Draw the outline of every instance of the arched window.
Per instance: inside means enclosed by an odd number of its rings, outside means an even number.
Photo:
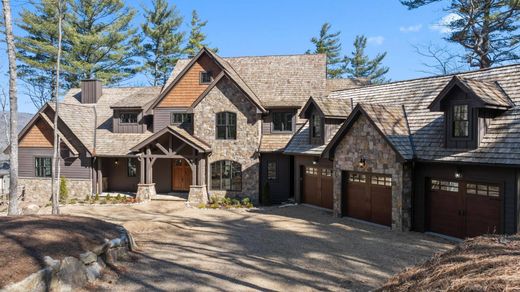
[[[216,139],[236,139],[236,113],[228,112],[221,112],[216,114]]]
[[[227,160],[220,160],[222,161],[217,161],[211,164],[211,189],[214,190],[237,191],[241,191],[242,185],[242,175],[241,166],[238,162]]]

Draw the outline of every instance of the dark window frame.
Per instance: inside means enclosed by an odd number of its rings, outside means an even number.
[[[293,123],[294,113],[289,111],[277,111],[272,113],[271,132],[276,133],[289,133],[293,132],[293,127],[294,127]],[[277,126],[277,122],[280,122],[279,126]]]
[[[38,156],[34,158],[35,176],[36,177],[41,177],[43,178],[48,177],[52,177],[52,157],[46,156]],[[46,165],[46,162],[48,162],[48,165]]]
[[[137,159],[135,158],[128,158],[127,161],[127,177],[137,177],[138,168]],[[133,170],[131,167],[133,166]],[[133,163],[134,165],[132,165]]]
[[[189,113],[184,113],[172,112],[170,115],[170,125],[174,125],[191,124],[193,123],[193,114]],[[179,119],[176,118],[180,118],[180,121],[175,121]]]
[[[130,125],[139,123],[138,122],[138,118],[139,114],[135,112],[121,112],[119,115],[119,119],[121,124]],[[131,121],[130,120],[132,116],[135,116],[135,122]],[[130,121],[125,121],[124,116],[127,115],[128,115],[128,118],[126,118]]]
[[[213,80],[212,72],[210,71],[200,71],[199,78],[199,84],[210,84]],[[207,77],[209,76],[209,80],[204,78]]]
[[[216,140],[237,140],[237,114],[233,112],[224,111],[226,112],[220,112],[215,115],[215,136]]]
[[[323,138],[323,124],[322,117],[318,114],[315,113],[311,115],[310,128],[311,126],[311,138],[316,139]],[[316,125],[317,123],[318,121],[318,125]]]
[[[278,165],[277,161],[268,161],[266,170],[267,172],[267,180],[270,181],[277,181],[279,176],[278,173]],[[274,177],[273,174],[273,170],[269,167],[273,165],[274,165]]]
[[[455,104],[451,106],[452,116],[452,123],[451,128],[452,134],[452,138],[459,139],[469,139],[471,134],[470,113],[470,108],[468,104]],[[462,130],[462,134],[457,133]],[[461,108],[461,111],[456,109]]]
[[[238,192],[242,191],[242,165],[236,161],[228,160],[219,160],[211,163],[210,170],[211,170],[210,179],[211,180],[210,187],[211,190],[222,191],[229,191]],[[228,168],[229,175],[226,175],[226,168]]]

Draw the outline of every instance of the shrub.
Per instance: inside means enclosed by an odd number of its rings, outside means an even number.
[[[122,201],[122,197],[121,194],[118,193],[115,199],[116,199],[117,202],[121,202]]]
[[[252,208],[253,206],[252,202],[251,202],[250,198],[247,197],[243,199],[242,202],[242,206],[246,208]]]
[[[199,209],[203,209],[206,208],[206,204],[204,203],[200,203],[198,206]]]
[[[69,204],[76,204],[77,203],[77,199],[73,198],[69,201]]]
[[[85,202],[90,202],[91,198],[91,197],[88,193],[85,198]]]
[[[59,189],[60,195],[59,199],[60,203],[65,204],[67,203],[68,198],[68,194],[67,181],[65,177],[61,177],[60,180],[60,187]]]
[[[106,199],[105,197],[106,201],[110,201],[112,199],[110,194],[107,194]]]
[[[96,193],[95,198],[94,196],[94,200],[95,202],[99,201],[99,193]]]
[[[266,206],[270,206],[271,204],[270,188],[269,183],[266,182],[263,189],[262,194],[262,204]]]

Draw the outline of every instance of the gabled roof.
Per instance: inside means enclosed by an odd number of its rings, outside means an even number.
[[[370,84],[370,80],[366,78],[334,78],[332,79],[327,79],[327,91],[329,92],[333,91],[349,89],[356,88],[368,85]]]
[[[112,108],[140,108],[138,109],[145,108],[149,104],[157,97],[161,90],[161,87],[146,87],[136,91],[136,92],[125,98],[117,102],[110,106]]]
[[[190,109],[195,108],[206,96],[223,78],[227,78],[235,83],[237,86],[245,95],[263,114],[266,110],[260,103],[258,99],[245,83],[243,83],[240,79],[236,79],[238,76],[235,74],[229,74],[224,68],[222,71],[212,82],[196,100],[191,104]]]
[[[373,104],[358,103],[347,119],[340,128],[327,146],[324,151],[324,155],[332,157],[334,156],[335,149],[355,122],[356,122],[360,115],[365,115],[369,121],[400,157],[401,159],[406,160],[412,159],[414,155],[413,144],[411,138],[407,120],[406,112],[404,106],[397,106]]]
[[[346,119],[350,113],[353,107],[353,105],[346,103],[342,100],[333,99],[326,97],[310,97],[302,109],[300,113],[300,117],[308,119],[310,116],[309,110],[313,104],[320,113],[324,116],[328,118],[341,118]]]
[[[440,104],[442,100],[446,98],[450,91],[456,86],[461,89],[472,97],[481,102],[483,107],[499,108],[506,109],[514,106],[513,102],[496,81],[492,82],[473,79],[455,75],[452,78],[444,88],[437,96],[428,107],[432,110],[436,111],[440,111]]]
[[[236,57],[224,58],[217,56],[220,62],[229,66],[228,71],[232,68],[255,94],[265,108],[278,107],[283,105],[287,107],[299,107],[307,100],[309,96],[319,96],[327,93],[326,67],[326,56],[323,54],[304,54],[300,55],[258,56]],[[170,77],[163,90],[164,93],[170,84],[181,75],[184,70],[189,67],[193,59],[181,59],[177,63]]]
[[[325,148],[328,144],[334,135],[340,127],[340,124],[334,125],[330,125],[329,132],[330,130],[330,138],[322,145],[315,145],[309,143],[310,132],[309,121],[307,121],[294,135],[283,152],[284,154],[297,155],[321,156]]]
[[[139,143],[135,146],[131,148],[131,152],[137,152],[141,150],[141,149],[165,134],[170,134],[174,136],[190,146],[200,152],[207,153],[211,152],[211,148],[208,144],[197,138],[193,136],[185,130],[179,127],[175,126],[168,126],[163,129],[155,133]]]
[[[170,83],[165,84],[159,96],[150,104],[150,108],[153,108],[163,100],[171,89],[177,84],[188,71],[202,55],[207,54],[210,58],[214,60],[217,65],[220,66],[223,72],[216,78],[208,88],[213,87],[222,77],[222,73],[233,81],[246,95],[261,112],[266,112],[266,110],[257,96],[229,64],[219,56],[209,49],[204,46],[195,57],[191,59],[187,65],[175,77]],[[209,92],[207,88],[191,106],[192,108]]]

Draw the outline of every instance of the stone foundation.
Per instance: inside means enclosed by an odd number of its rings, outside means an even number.
[[[136,195],[136,199],[139,201],[148,201],[154,198],[155,198],[156,194],[155,183],[150,183],[152,184],[138,184],[138,187]]]
[[[206,204],[209,202],[209,198],[206,185],[199,185],[201,186],[195,185],[191,185],[188,197],[188,202],[192,205],[196,206],[202,204]]]
[[[19,178],[18,184],[23,190],[24,201],[32,203],[40,206],[44,206],[51,202],[51,197],[52,193],[51,186],[51,178]],[[83,200],[87,195],[91,195],[92,191],[92,184],[91,180],[85,179],[76,179],[66,178],[68,194],[68,199],[74,199]]]

